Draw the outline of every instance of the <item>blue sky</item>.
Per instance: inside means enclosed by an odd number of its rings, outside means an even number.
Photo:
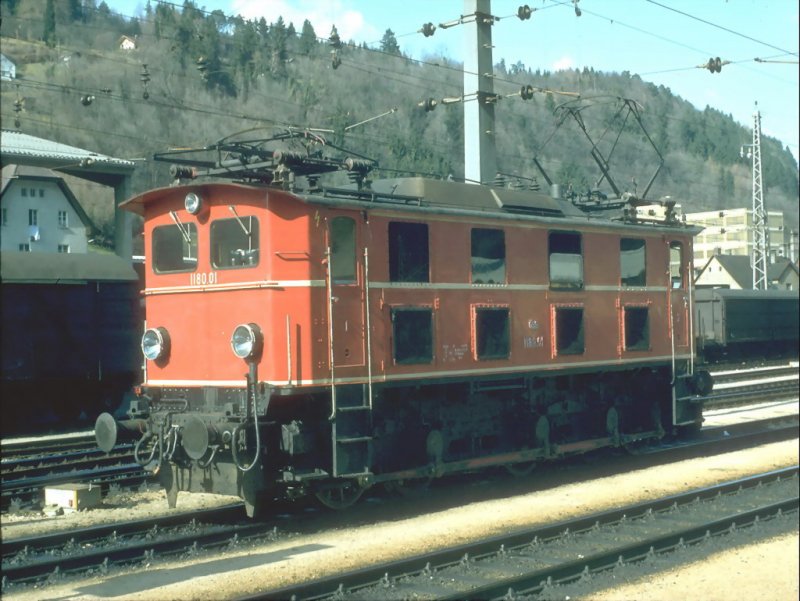
[[[504,59],[508,66],[520,61],[532,69],[551,70],[590,67],[602,71],[630,71],[653,83],[665,86],[701,110],[707,105],[733,116],[735,120],[751,129],[756,102],[761,113],[763,133],[777,138],[798,157],[799,106],[798,32],[800,28],[797,0],[578,0],[582,15],[577,18],[572,0],[491,0],[492,14],[504,18],[493,26],[494,63]],[[457,19],[464,11],[464,0],[196,0],[198,7],[274,22],[279,15],[299,28],[307,17],[319,36],[326,37],[335,23],[342,39],[377,46],[387,27],[395,33],[403,53],[422,60],[427,55],[440,53],[461,62],[465,34],[463,26],[437,30],[434,36],[426,38],[418,31],[425,22],[437,24]],[[147,0],[105,0],[112,10],[127,15],[142,15]],[[716,56],[735,64],[724,65],[720,74],[695,67]],[[522,22],[516,16],[518,6],[525,3],[535,10],[531,19]],[[753,58],[793,62],[755,62]]]

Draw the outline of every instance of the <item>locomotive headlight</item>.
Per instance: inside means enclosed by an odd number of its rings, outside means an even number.
[[[153,361],[167,356],[169,352],[170,341],[168,333],[166,329],[162,327],[151,329],[147,329],[142,336],[141,345],[142,351],[146,359]]]
[[[231,339],[231,346],[234,354],[241,359],[252,359],[257,357],[261,351],[263,344],[263,338],[261,330],[257,325],[253,323],[237,325],[233,333]]]
[[[201,211],[203,206],[202,199],[196,193],[190,192],[185,197],[185,202],[184,202],[186,211],[193,215],[197,215]]]

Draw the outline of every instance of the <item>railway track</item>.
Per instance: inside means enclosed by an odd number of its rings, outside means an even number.
[[[7,592],[20,585],[50,586],[71,577],[79,578],[91,574],[103,575],[116,566],[125,566],[133,570],[144,569],[154,561],[162,561],[169,558],[190,558],[200,553],[217,553],[243,545],[263,543],[277,539],[287,523],[294,523],[308,508],[288,508],[285,515],[276,509],[276,519],[267,523],[242,523],[243,513],[241,503],[225,507],[167,515],[151,519],[122,522],[53,534],[13,539],[4,538],[2,549],[3,590]],[[728,428],[727,434],[707,435],[705,440],[688,441],[684,444],[647,452],[661,452],[664,457],[670,451],[676,451],[681,457],[696,455],[707,455],[712,447],[729,444],[747,445],[764,436],[768,429],[774,437],[796,436],[797,418],[792,424],[783,423],[780,430],[776,425],[756,422],[760,426],[751,426],[751,432],[738,432],[736,428]],[[385,587],[388,581],[384,579],[381,586]],[[365,594],[368,599],[374,598],[369,594]],[[474,552],[468,556],[474,558]]]
[[[21,538],[3,542],[2,551],[3,591],[16,584],[30,583],[96,571],[105,572],[112,566],[142,563],[154,559],[184,553],[192,554],[204,549],[234,546],[246,539],[274,537],[275,526],[261,523],[237,523],[242,517],[242,503],[236,503],[231,505],[164,516],[116,523],[51,534]]]
[[[775,471],[599,513],[595,513],[549,525],[527,529],[396,561],[240,598],[239,601],[253,601],[263,599],[402,599],[413,598],[436,599],[511,599],[538,593],[550,586],[575,581],[629,562],[638,562],[778,517],[787,513],[797,514],[800,501],[797,494],[798,466]]]
[[[711,408],[729,407],[757,402],[763,402],[788,398],[797,398],[800,373],[797,362],[795,363],[743,369],[723,370],[712,372],[715,381],[713,394],[705,399],[705,406]]]

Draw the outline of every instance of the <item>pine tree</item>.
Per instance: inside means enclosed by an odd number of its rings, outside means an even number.
[[[305,54],[310,54],[317,45],[317,38],[313,27],[308,19],[306,19],[303,24],[300,39],[300,51]]]
[[[400,47],[397,42],[395,35],[391,29],[387,29],[381,41],[381,50],[386,53],[401,55]]]

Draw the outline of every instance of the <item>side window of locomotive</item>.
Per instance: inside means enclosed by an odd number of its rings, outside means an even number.
[[[639,239],[620,238],[620,262],[621,286],[646,286],[646,247],[645,240]]]
[[[583,354],[585,349],[584,344],[583,307],[555,307],[555,346],[557,355],[564,355]]]
[[[670,243],[669,263],[670,285],[673,289],[684,288],[683,275],[683,271],[682,267],[683,263],[683,247],[682,243],[674,241]]]
[[[334,284],[350,284],[356,282],[356,238],[355,221],[348,217],[335,217],[330,221],[331,275]]]
[[[506,280],[506,268],[504,230],[473,228],[471,232],[471,260],[472,282],[486,284],[503,284]]]
[[[624,346],[625,350],[648,350],[650,345],[649,340],[649,315],[647,307],[639,307],[627,306],[623,308],[624,318]]]
[[[552,288],[579,289],[583,287],[583,261],[581,239],[580,234],[573,232],[549,232],[549,262],[550,284]]]
[[[167,273],[193,271],[197,269],[197,229],[194,223],[177,223],[154,228],[152,236],[152,254],[155,273]]]
[[[253,267],[259,263],[259,223],[257,218],[253,216],[244,216],[217,220],[211,223],[210,231],[211,261],[213,267],[217,269],[237,269]]]
[[[509,308],[503,308],[475,307],[475,357],[480,360],[501,359],[508,359],[510,352]]]
[[[393,336],[393,356],[396,364],[430,364],[433,360],[433,318],[431,309],[413,307],[415,308],[393,308],[391,313]]]
[[[389,249],[389,268],[390,282],[429,282],[429,259],[428,228],[427,224],[402,222],[390,222],[388,227]]]

